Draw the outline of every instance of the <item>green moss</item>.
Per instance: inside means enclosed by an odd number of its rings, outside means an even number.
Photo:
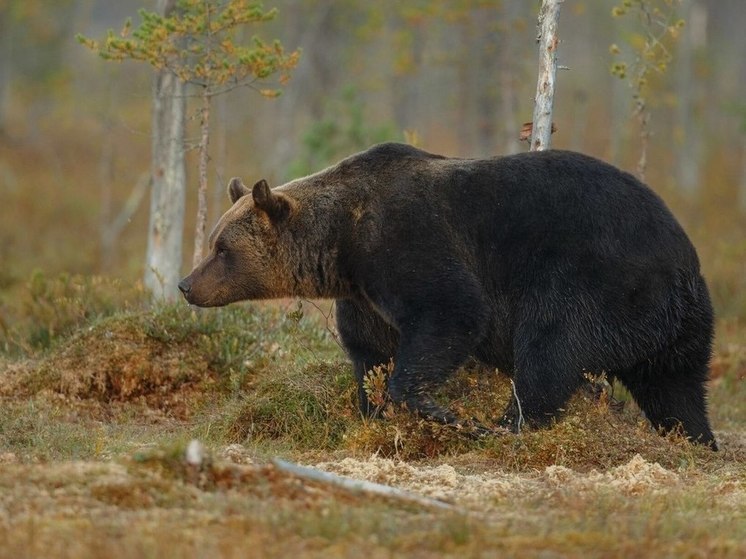
[[[242,394],[222,422],[222,429],[227,440],[239,442],[275,441],[281,439],[300,451],[338,448],[350,426],[359,418],[356,401],[356,392],[349,365],[342,362],[310,364],[277,369],[270,374],[259,376],[249,390]]]

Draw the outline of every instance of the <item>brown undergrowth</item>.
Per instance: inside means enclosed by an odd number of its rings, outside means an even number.
[[[620,410],[605,392],[580,391],[551,428],[474,438],[467,430],[432,424],[402,409],[387,409],[380,420],[359,417],[352,370],[323,322],[280,306],[242,306],[199,312],[184,306],[91,313],[74,331],[51,336],[47,347],[0,355],[0,557],[278,556],[345,557],[356,555],[415,557],[514,556],[679,556],[738,557],[746,548],[742,511],[746,501],[746,442],[743,327],[736,322],[719,325],[710,408],[722,452],[713,453],[674,435],[662,437],[652,431],[631,400]],[[460,416],[495,426],[510,396],[511,384],[502,374],[473,365],[460,370],[436,396]],[[302,479],[274,467],[269,458],[276,455],[340,475],[384,484],[451,503],[453,510],[443,511]],[[192,437],[203,441],[205,456],[197,467],[190,463],[185,452]],[[370,395],[384,405],[385,370],[370,378]],[[23,340],[35,330],[15,330],[14,339]],[[614,397],[626,399],[617,386]]]
[[[582,471],[620,466],[636,454],[669,468],[695,464],[714,469],[729,460],[744,459],[743,442],[726,434],[723,440],[724,452],[714,454],[674,434],[663,438],[654,432],[631,400],[620,410],[610,404],[612,394],[582,391],[572,399],[562,417],[548,429],[526,430],[518,436],[506,433],[477,437],[468,431],[429,422],[404,410],[386,409],[383,419],[368,420],[359,416],[351,370],[326,331],[313,320],[299,321],[276,307],[249,307],[197,312],[183,305],[147,311],[131,311],[105,317],[69,337],[41,357],[9,361],[0,377],[0,395],[20,416],[19,401],[33,402],[39,410],[57,418],[74,417],[83,425],[115,418],[180,422],[185,435],[205,433],[214,444],[251,443],[270,453],[279,449],[299,456],[340,451],[361,457],[372,454],[406,460],[453,459],[468,455],[488,467],[522,471],[560,465]],[[511,386],[507,378],[495,371],[473,366],[461,370],[440,392],[437,398],[463,418],[474,418],[484,425],[496,425],[510,395]],[[717,360],[712,410],[739,408],[738,397],[743,395],[742,369],[745,361],[739,345],[732,342]],[[385,371],[378,370],[378,378],[371,377],[372,400],[382,399]]]

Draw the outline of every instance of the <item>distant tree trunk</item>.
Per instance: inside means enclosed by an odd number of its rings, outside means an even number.
[[[741,210],[746,214],[746,138],[742,138],[742,146],[741,153],[742,151],[741,162],[741,172],[739,190],[739,201]]]
[[[150,173],[146,172],[141,175],[134,186],[127,199],[120,209],[116,216],[112,213],[109,220],[103,228],[101,232],[101,247],[102,257],[101,266],[104,271],[108,270],[114,262],[114,251],[115,245],[122,232],[139,208],[143,199],[147,193],[148,188],[151,184],[151,178]]]
[[[488,73],[483,68],[480,63],[476,64],[469,64],[459,63],[456,67],[456,80],[458,84],[456,99],[457,136],[459,145],[458,154],[463,155],[474,152],[474,130],[481,125],[482,115],[475,114],[479,111],[474,109],[477,85],[477,73]],[[465,17],[458,27],[459,37],[458,44],[463,54],[463,60],[471,57],[482,48],[477,24],[477,18]],[[410,108],[417,99],[417,95],[411,95],[408,104]],[[395,91],[402,91],[401,84],[397,82]],[[403,112],[408,108],[402,105],[397,112]],[[407,118],[397,114],[397,120]],[[404,129],[410,126],[403,126]]]
[[[272,126],[277,133],[273,141],[272,151],[269,160],[264,162],[264,169],[286,169],[293,158],[300,142],[297,136],[298,126],[305,116],[317,121],[323,117],[324,103],[332,92],[336,90],[341,73],[333,71],[332,67],[335,63],[340,66],[337,56],[347,48],[339,42],[344,38],[336,23],[342,8],[332,0],[324,0],[312,3],[299,2],[297,8],[287,11],[288,19],[288,36],[296,37],[296,43],[304,52],[293,78],[293,87],[288,88],[278,100],[278,112]],[[292,178],[283,170],[278,177],[283,181]]]
[[[392,81],[393,91],[393,111],[396,124],[401,129],[414,129],[418,121],[418,110],[423,100],[420,89],[421,76],[418,70],[422,67],[425,48],[426,36],[423,24],[409,26],[404,22],[398,21],[396,25],[398,29],[405,28],[411,35],[411,44],[407,45],[411,62],[408,67],[402,68]]]
[[[210,91],[205,87],[201,97],[202,101],[200,127],[199,160],[199,175],[198,204],[195,229],[195,235],[193,259],[193,269],[201,262],[203,253],[207,214],[207,203],[209,148],[210,104]]]
[[[539,35],[539,72],[538,76],[530,146],[530,151],[538,151],[551,149],[552,118],[557,62],[556,54],[559,41],[557,35],[557,28],[562,0],[543,0],[538,19]]]
[[[115,173],[115,163],[116,153],[114,136],[112,132],[113,126],[112,114],[117,103],[115,81],[111,78],[112,72],[107,65],[105,73],[105,82],[107,86],[107,97],[105,115],[103,122],[101,140],[101,151],[98,170],[98,180],[100,192],[99,230],[101,255],[100,262],[101,269],[105,271],[109,269],[113,263],[113,243],[108,242],[107,232],[112,219],[113,207],[113,188]]]
[[[629,93],[627,84],[616,76],[609,76],[612,81],[610,101],[610,109],[611,115],[610,119],[611,129],[613,133],[609,134],[609,161],[618,166],[623,166],[623,152],[626,141],[629,119]]]
[[[176,297],[182,258],[182,240],[185,206],[185,163],[184,159],[185,95],[185,84],[169,71],[161,70],[155,74],[153,91],[152,134],[152,174],[150,214],[144,283],[156,299],[171,299]],[[176,0],[157,0],[157,12],[167,16],[175,9]]]
[[[579,89],[574,92],[573,99],[573,108],[572,127],[570,144],[572,150],[580,152],[586,151],[585,143],[588,119],[588,97],[584,90]]]
[[[494,8],[477,9],[475,25],[477,31],[476,36],[478,40],[477,57],[479,68],[475,77],[476,104],[477,154],[481,156],[488,156],[495,154],[495,142],[497,118],[497,107],[496,91],[493,72],[498,71],[498,81],[501,77],[498,68],[499,39],[496,32],[497,22],[497,14]]]
[[[700,182],[701,145],[701,127],[695,125],[699,88],[693,76],[694,54],[696,34],[701,34],[705,7],[698,4],[692,0],[682,0],[682,16],[687,23],[678,42],[676,62],[676,80],[678,102],[676,136],[679,146],[677,153],[677,185],[686,196],[693,196],[696,192]]]
[[[215,149],[213,150],[214,172],[215,181],[212,191],[208,214],[210,223],[215,223],[221,215],[221,206],[226,195],[226,190],[225,169],[228,131],[227,110],[227,95],[219,95],[216,100],[216,106],[217,120],[219,127],[215,133],[215,126],[213,126],[213,135],[216,141]]]
[[[609,130],[608,161],[619,167],[626,166],[625,153],[628,147],[629,132],[630,128],[629,124],[630,120],[629,115],[630,110],[629,87],[626,81],[608,71],[607,78],[611,81],[608,98],[609,124]],[[621,43],[625,42],[625,35],[621,25],[615,25],[610,38],[603,42]],[[608,10],[604,10],[604,15],[608,15]]]
[[[7,9],[0,9],[0,36],[2,39],[0,43],[0,136],[6,133],[6,128],[7,124],[6,120],[10,95],[11,65],[11,51],[13,42],[13,38],[8,21]]]
[[[498,48],[499,116],[499,124],[501,144],[500,152],[507,155],[517,153],[521,150],[519,139],[520,121],[517,114],[518,104],[516,94],[519,81],[516,77],[517,67],[513,45],[515,41],[513,28],[515,20],[519,17],[521,6],[516,2],[505,2],[502,15],[503,21],[502,30],[498,38]]]

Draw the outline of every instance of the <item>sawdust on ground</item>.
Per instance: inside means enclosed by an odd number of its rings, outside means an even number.
[[[348,457],[341,460],[319,463],[313,467],[341,476],[383,484],[461,506],[467,509],[486,511],[504,506],[506,501],[555,497],[559,494],[570,494],[578,496],[608,491],[618,495],[639,496],[684,489],[688,481],[682,474],[667,469],[656,463],[649,462],[638,454],[631,458],[627,463],[603,472],[595,470],[585,473],[556,465],[550,466],[541,471],[525,473],[495,472],[474,474],[461,473],[451,465],[443,464],[435,466],[421,465],[374,456],[366,460]],[[737,480],[728,482],[727,492],[734,502],[746,503],[746,488],[743,482]]]

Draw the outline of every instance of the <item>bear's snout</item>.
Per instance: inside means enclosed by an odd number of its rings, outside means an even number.
[[[184,297],[188,300],[188,296],[191,290],[192,286],[190,278],[186,277],[179,282],[178,287],[182,293]]]

